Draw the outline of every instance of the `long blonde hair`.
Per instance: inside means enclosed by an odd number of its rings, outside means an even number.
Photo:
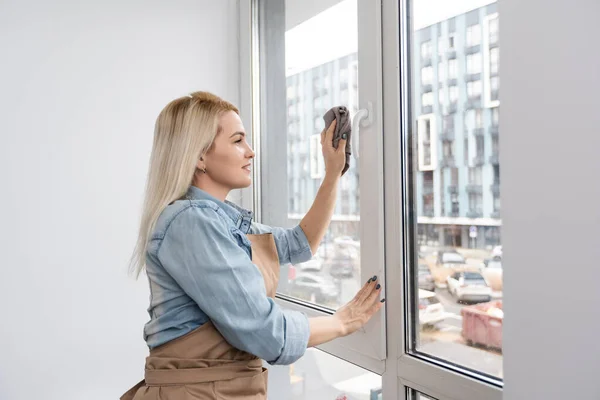
[[[185,195],[193,181],[199,158],[210,149],[218,132],[221,128],[219,124],[220,118],[224,112],[233,111],[239,114],[238,109],[230,103],[211,93],[198,91],[170,102],[160,113],[156,121],[153,144],[150,160],[138,238],[129,266],[130,273],[137,279],[144,269],[148,243],[160,214],[169,204]]]

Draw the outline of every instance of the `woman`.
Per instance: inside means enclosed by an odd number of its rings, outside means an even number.
[[[262,359],[274,365],[288,365],[299,359],[306,349],[349,334],[363,326],[384,304],[379,301],[380,285],[372,277],[354,299],[331,316],[310,318],[301,313],[280,308],[273,300],[279,277],[279,264],[306,262],[315,252],[327,229],[333,212],[338,183],[345,164],[345,139],[334,149],[331,141],[335,123],[321,135],[326,174],[312,207],[298,226],[288,229],[270,227],[252,222],[252,214],[225,200],[230,190],[247,187],[251,184],[251,167],[255,154],[246,141],[245,131],[235,106],[210,93],[198,92],[173,101],[164,108],[157,119],[139,238],[132,262],[136,277],[145,268],[150,284],[150,320],[144,328],[144,337],[150,349],[145,368],[145,379],[122,396],[121,400],[178,399],[266,399],[267,370],[262,367]]]

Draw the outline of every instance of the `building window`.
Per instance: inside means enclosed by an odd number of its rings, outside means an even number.
[[[499,48],[492,48],[494,49],[490,49],[490,73],[493,74],[498,74],[499,70]]]
[[[429,66],[429,67],[422,68],[421,75],[421,79],[422,85],[428,85],[432,83],[433,77],[433,67]]]
[[[463,152],[464,158],[463,156],[464,165],[467,166],[469,165],[468,159],[469,155],[469,142],[468,137],[465,137],[463,141]]]
[[[438,94],[438,101],[440,106],[443,106],[444,104],[445,97],[444,96],[444,91],[443,89],[439,89]]]
[[[483,157],[484,155],[484,137],[481,135],[477,135],[476,137],[475,135],[476,145],[476,156],[479,157]]]
[[[442,62],[438,63],[438,81],[441,82],[445,81],[445,71],[444,64],[445,63]]]
[[[451,79],[456,79],[458,75],[458,67],[456,58],[448,61],[448,78]]]
[[[489,40],[491,44],[494,44],[498,42],[499,20],[497,16],[495,17],[490,19],[489,22]]]
[[[493,108],[492,109],[492,123],[494,126],[498,126],[499,120],[499,107],[495,107]]]
[[[421,55],[423,59],[427,59],[431,57],[432,53],[432,47],[430,39],[429,41],[426,41],[421,44]]]
[[[482,110],[481,109],[477,109],[475,112],[475,127],[478,128],[482,128],[483,126]]]
[[[433,161],[435,158],[435,153],[434,155],[436,137],[434,136],[436,127],[435,126],[435,118],[432,116],[421,116],[417,122],[417,131],[418,155],[419,169],[422,171],[430,171],[434,169]]]
[[[481,185],[482,183],[482,167],[470,167],[469,170],[469,184],[476,185]]]
[[[469,210],[478,214],[482,214],[482,208],[483,198],[482,194],[478,193],[469,193]]]
[[[456,103],[458,100],[458,87],[456,86],[450,86],[449,89],[449,102],[452,103]]]
[[[481,41],[481,31],[480,26],[478,23],[477,25],[473,25],[468,27],[466,36],[467,44],[468,47],[479,45]]]
[[[469,74],[473,74],[480,73],[481,71],[482,66],[481,61],[481,53],[476,53],[467,56],[467,73]]]
[[[481,96],[482,89],[482,85],[480,80],[476,81],[467,83],[467,94],[469,98],[476,98]]]
[[[425,107],[432,106],[433,104],[433,92],[427,92],[422,94],[422,106]]]
[[[450,34],[448,38],[448,50],[455,50],[455,45],[456,39],[455,41],[455,36],[454,34]]]

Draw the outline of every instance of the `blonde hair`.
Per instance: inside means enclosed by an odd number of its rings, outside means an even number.
[[[129,266],[130,273],[137,279],[145,267],[145,260],[148,243],[160,214],[169,204],[185,195],[193,181],[198,161],[211,147],[217,134],[221,128],[219,124],[221,115],[229,110],[239,114],[238,109],[230,103],[211,93],[199,91],[170,102],[160,113],[155,124],[153,145],[150,160],[138,238]]]

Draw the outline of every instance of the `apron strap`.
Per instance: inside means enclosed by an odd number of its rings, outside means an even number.
[[[262,359],[253,359],[253,360],[242,362],[235,362],[228,364],[212,367],[195,368],[173,369],[167,369],[145,370],[145,382],[146,386],[181,385],[189,384],[210,382],[228,380],[241,377],[250,377],[262,373]]]

